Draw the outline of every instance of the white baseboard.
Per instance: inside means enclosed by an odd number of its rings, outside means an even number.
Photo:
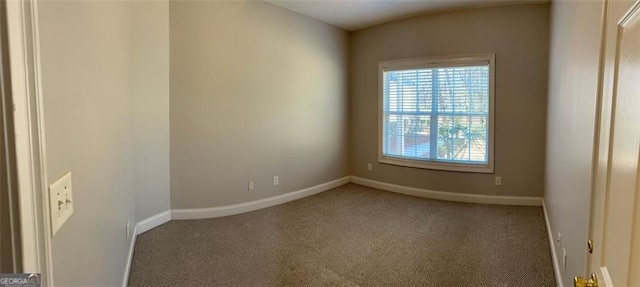
[[[127,287],[131,268],[134,251],[137,235],[138,229],[138,225],[136,224],[134,228],[130,245],[127,263],[126,262],[126,267],[125,271],[122,285],[123,287]]]
[[[167,210],[143,220],[137,223],[136,226],[137,233],[134,234],[141,234],[145,232],[163,224],[171,220],[171,214],[170,210]]]
[[[606,266],[602,266],[601,268],[600,266],[600,272],[602,279],[598,279],[601,280],[604,282],[604,286],[609,287],[613,287],[613,281],[611,277],[607,267]]]
[[[129,250],[128,258],[124,275],[122,287],[126,287],[128,285],[128,281],[132,263],[134,251],[136,240],[138,235],[143,233],[167,222],[171,220],[171,214],[169,210],[167,210],[143,220],[137,223],[134,228],[132,235],[131,243]]]
[[[281,204],[326,191],[350,182],[350,177],[348,176],[339,179],[300,190],[276,196],[249,202],[224,206],[208,208],[176,209],[171,209],[171,218],[175,220],[202,219],[220,217],[239,214],[256,210]]]
[[[542,197],[529,197],[507,196],[483,195],[469,194],[438,191],[398,185],[376,181],[355,176],[351,176],[351,182],[357,184],[374,188],[408,195],[441,200],[461,202],[487,204],[526,206],[542,206]]]
[[[563,287],[562,283],[558,277],[560,273],[555,260],[555,251],[544,202],[541,197],[528,197],[500,196],[465,194],[430,190],[391,184],[353,176],[347,176],[342,178],[307,188],[300,190],[276,196],[244,203],[218,207],[185,209],[174,209],[160,213],[141,221],[136,224],[134,231],[123,281],[123,286],[127,286],[134,250],[137,235],[145,232],[171,220],[205,219],[239,214],[278,205],[326,191],[351,182],[356,184],[393,192],[409,195],[434,199],[461,202],[506,205],[537,206],[543,207],[552,250],[554,266],[559,287]]]
[[[553,268],[554,266],[554,271],[558,287],[564,287],[561,275],[559,263],[557,261],[557,254],[556,247],[547,211],[545,202],[543,199],[542,204],[543,212],[547,229],[552,258]]]

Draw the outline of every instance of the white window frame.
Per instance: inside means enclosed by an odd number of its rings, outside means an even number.
[[[426,169],[478,173],[494,173],[494,150],[495,110],[495,53],[469,55],[402,59],[398,60],[380,61],[378,75],[379,93],[378,102],[379,106],[378,113],[378,162],[386,164]],[[489,101],[488,122],[489,126],[487,138],[487,153],[488,159],[487,163],[476,164],[447,162],[430,160],[419,160],[395,157],[384,155],[383,144],[384,110],[383,112],[384,94],[384,80],[383,75],[385,71],[427,68],[450,67],[475,65],[489,65]]]

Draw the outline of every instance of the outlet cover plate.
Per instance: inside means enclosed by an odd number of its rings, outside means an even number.
[[[72,177],[71,172],[69,172],[49,186],[50,213],[52,228],[52,237],[58,231],[63,224],[67,221],[74,211],[73,205],[74,203],[72,191]]]

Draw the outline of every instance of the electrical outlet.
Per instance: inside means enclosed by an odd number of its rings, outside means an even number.
[[[562,237],[561,233],[558,233],[558,236],[556,242],[557,240],[557,244],[558,248],[561,248],[562,246]]]
[[[255,183],[253,181],[249,181],[248,184],[248,189],[249,191],[253,191],[255,188]]]
[[[495,185],[497,186],[501,186],[502,184],[502,180],[500,176],[496,176],[495,179]]]
[[[274,176],[273,179],[273,185],[275,186],[279,185],[279,176]]]
[[[563,249],[563,271],[567,272],[566,271],[567,267],[567,259],[568,255],[567,254],[566,249],[563,248],[562,251]]]
[[[372,165],[371,163],[367,163],[367,169],[368,171],[372,171],[373,170]]]
[[[52,230],[52,237],[56,233],[63,224],[67,221],[74,211],[73,205],[74,203],[72,191],[72,179],[71,172],[69,172],[49,186],[49,195]]]

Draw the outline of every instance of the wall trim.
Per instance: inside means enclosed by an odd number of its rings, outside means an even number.
[[[44,121],[44,101],[42,92],[38,6],[38,0],[7,1],[5,10],[7,11],[6,20],[9,43],[9,61],[11,65],[13,92],[16,112],[15,123],[16,133],[26,137],[18,145],[24,149],[16,150],[18,164],[21,166],[18,173],[20,177],[18,182],[21,190],[19,195],[22,233],[23,271],[33,273],[41,273],[41,286],[54,286],[54,280],[51,224],[49,206],[48,184],[45,128]]]
[[[612,278],[611,277],[607,267],[606,266],[602,266],[601,268],[600,266],[600,272],[602,279],[601,279],[606,287],[614,287]]]
[[[509,196],[483,195],[459,193],[439,191],[424,189],[393,184],[367,179],[355,176],[351,176],[351,182],[357,184],[387,191],[408,195],[433,199],[460,202],[484,204],[506,205],[525,206],[541,206],[543,201],[541,197],[527,197]]]
[[[127,287],[133,258],[135,245],[137,237],[139,224],[136,224],[133,231],[131,240],[129,250],[127,261],[123,278],[123,282],[122,285],[123,287]]]
[[[171,214],[170,210],[168,210],[155,215],[154,215],[139,222],[135,225],[132,235],[132,238],[130,244],[128,256],[124,274],[122,286],[127,287],[132,263],[134,253],[136,240],[138,235],[150,230],[161,225],[170,221],[171,219]]]
[[[224,206],[207,208],[177,209],[171,209],[171,219],[177,220],[203,219],[220,217],[239,214],[278,205],[281,204],[309,196],[335,188],[350,182],[350,177],[348,176],[307,188],[271,197],[248,202]]]
[[[542,205],[548,236],[550,247],[552,257],[552,261],[557,284],[558,287],[564,287],[561,275],[559,263],[557,261],[557,255],[555,243],[549,219],[544,198],[542,201]]]
[[[136,235],[141,234],[156,227],[168,222],[171,220],[171,213],[169,209],[165,211],[145,219],[137,223],[135,227]]]
[[[249,202],[210,208],[174,209],[165,211],[145,219],[137,223],[134,230],[129,251],[129,255],[123,280],[123,286],[127,285],[129,277],[137,235],[145,232],[172,220],[186,220],[214,218],[240,214],[278,205],[313,195],[341,186],[350,182],[356,184],[402,194],[427,198],[459,202],[487,204],[531,206],[542,206],[546,222],[553,260],[554,268],[559,287],[563,287],[559,277],[559,270],[555,260],[556,256],[553,240],[544,201],[541,197],[524,197],[465,194],[430,190],[391,184],[353,176],[347,176],[338,179],[307,188],[288,193]]]

